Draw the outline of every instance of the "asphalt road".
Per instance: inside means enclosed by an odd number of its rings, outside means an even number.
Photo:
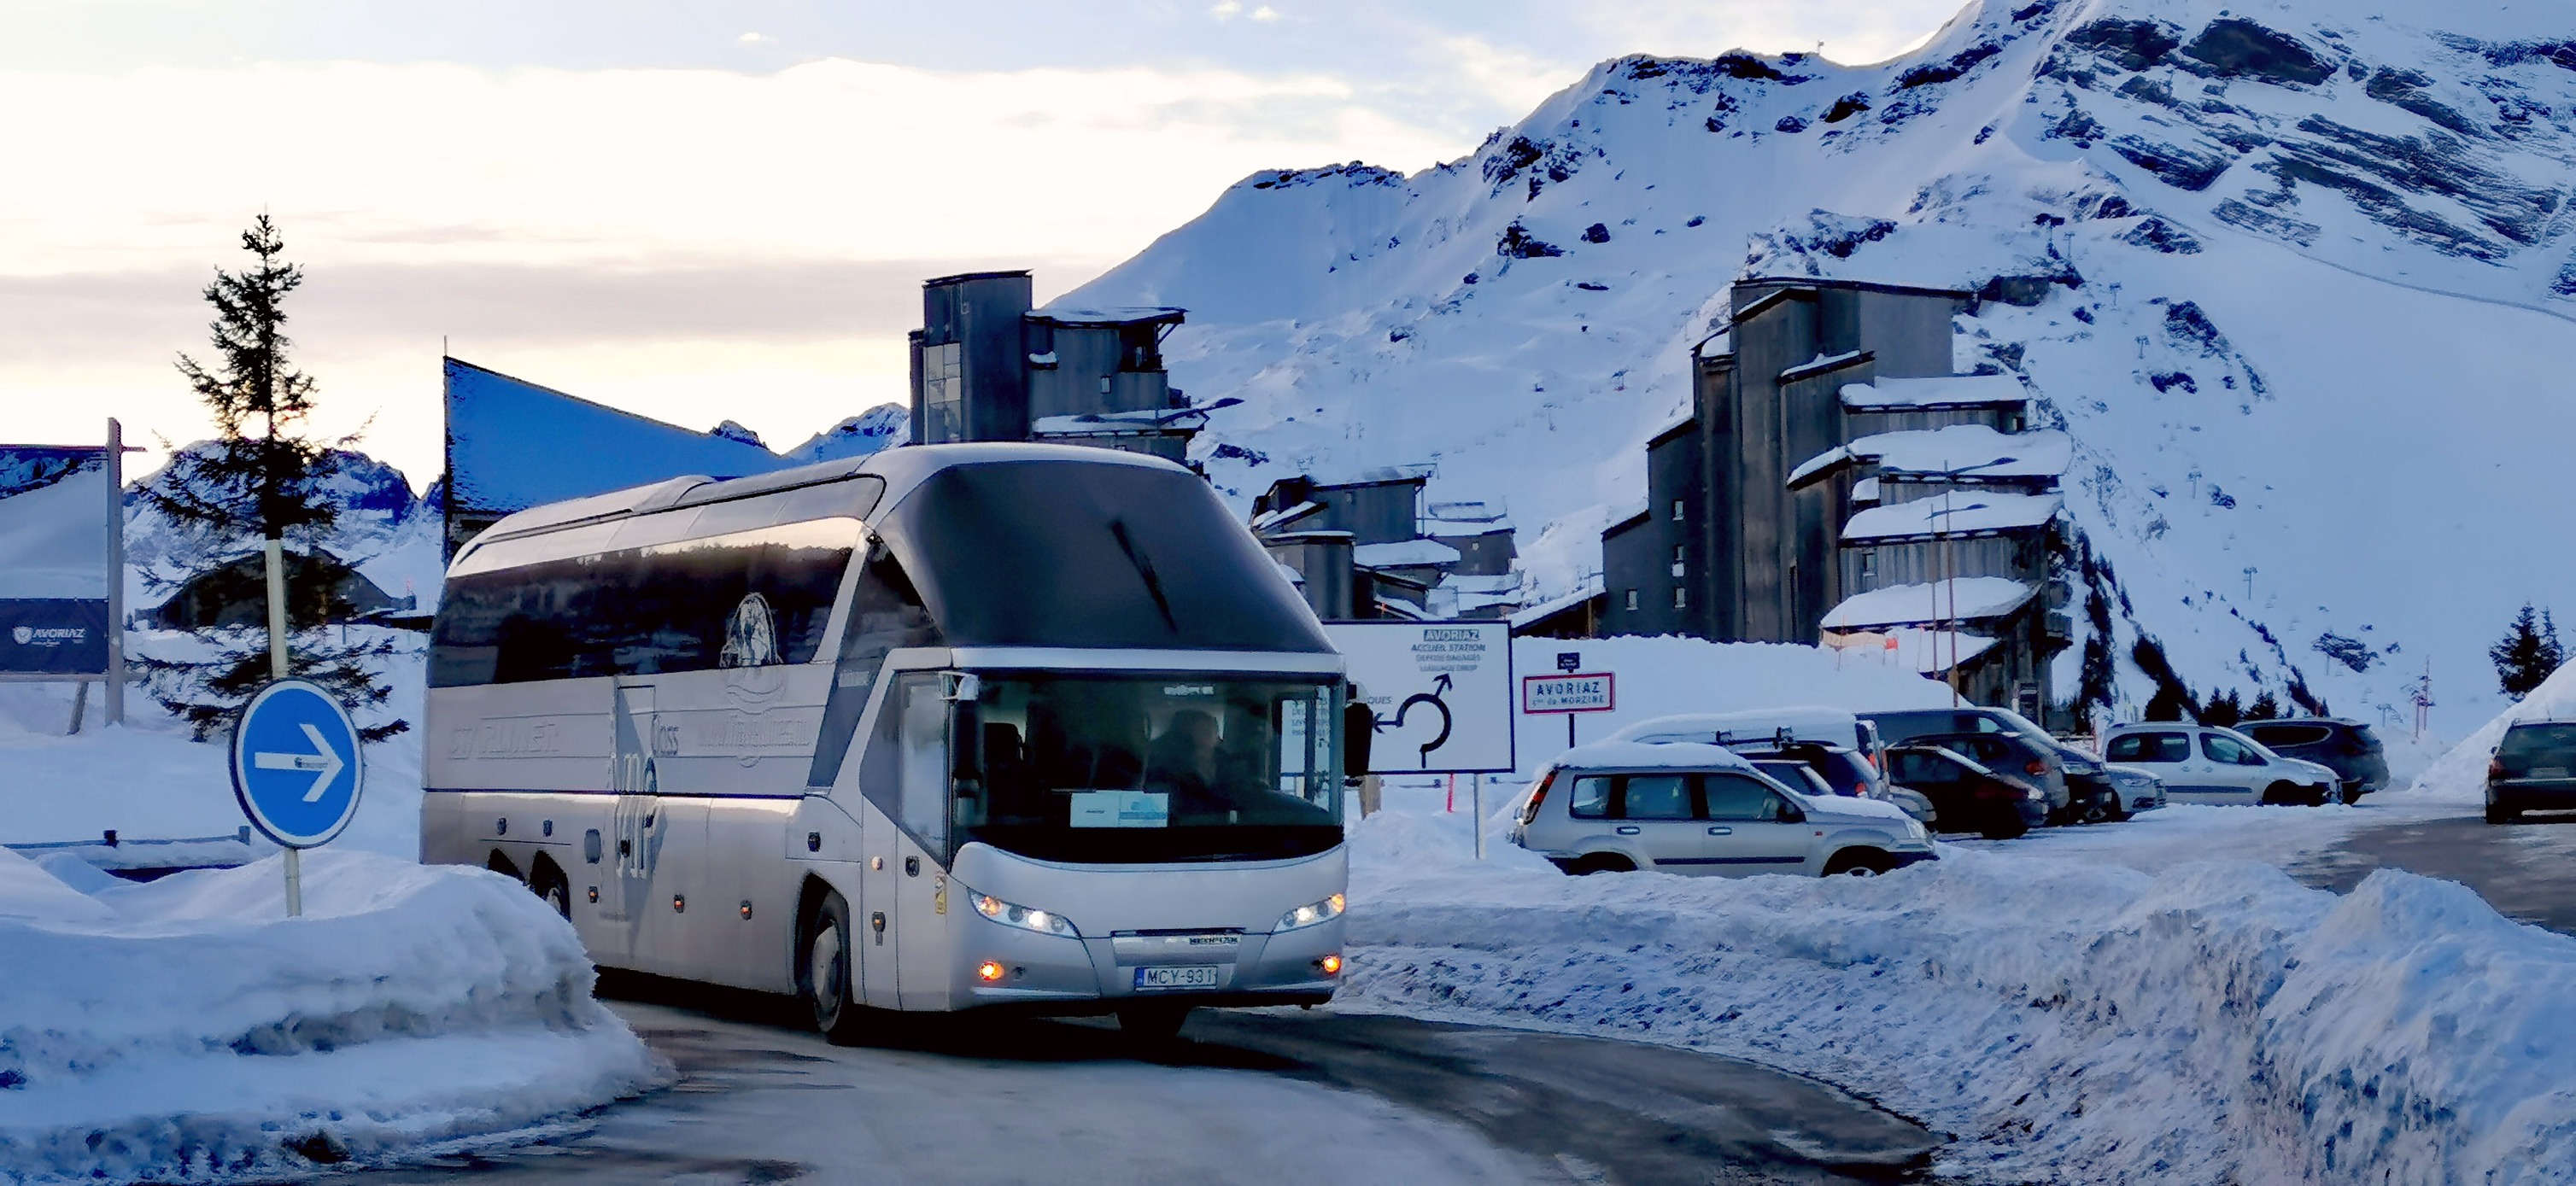
[[[362,1175],[373,1182],[606,1183],[1169,1183],[1611,1183],[1634,1184],[1919,1182],[1938,1137],[1846,1093],[1751,1063],[1623,1042],[1292,1010],[1197,1013],[1178,1041],[1145,1054],[1108,1023],[997,1019],[925,1027],[886,1045],[837,1049],[795,1023],[790,1001],[619,982],[611,1005],[680,1071],[674,1087],[600,1111],[581,1135],[507,1152]]]
[[[2293,862],[2288,871],[2305,884],[2345,893],[2376,868],[2389,867],[2466,884],[2506,917],[2576,936],[2576,814],[2530,815],[2518,824],[2490,825],[2472,808],[2458,815],[2386,825],[2356,832],[2333,847]]]

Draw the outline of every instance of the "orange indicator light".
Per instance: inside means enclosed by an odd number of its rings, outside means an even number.
[[[997,982],[1003,978],[1006,969],[997,962],[988,960],[977,965],[976,974],[980,980],[988,983]]]
[[[1342,957],[1337,954],[1330,954],[1316,961],[1316,965],[1322,973],[1328,976],[1337,975],[1343,967]]]

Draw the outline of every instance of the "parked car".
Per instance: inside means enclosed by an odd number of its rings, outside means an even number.
[[[2111,784],[2122,807],[2114,819],[2122,819],[2136,812],[2156,809],[2165,806],[2167,796],[2164,782],[2153,772],[2141,767],[2105,763],[2105,776]]]
[[[2012,839],[2045,821],[2048,811],[2046,793],[2034,783],[1998,772],[1954,751],[1933,745],[1902,745],[1887,750],[1888,776],[1895,784],[1919,793],[1932,802],[1943,831],[1975,831],[1990,839]]]
[[[2006,773],[2040,787],[2047,794],[2049,823],[2070,823],[2080,815],[2064,767],[2057,761],[2053,742],[2044,745],[2012,732],[1931,733],[1913,738],[1908,744],[1936,746],[1955,752],[1995,771]],[[2108,784],[2103,784],[2102,794],[2108,795]]]
[[[2576,809],[2576,721],[2527,721],[2511,725],[2501,739],[2489,767],[2485,791],[2485,817],[2488,823],[2517,823],[2525,811]]]
[[[1603,741],[1572,749],[1549,764],[1523,804],[1510,839],[1576,874],[1638,870],[1694,874],[1798,873],[1812,875],[1870,875],[1935,858],[1925,827],[1894,806],[1878,800],[1804,794],[1764,775],[1747,759],[1718,745]]]
[[[1791,741],[1785,744],[1746,745],[1733,743],[1727,747],[1748,758],[1771,774],[1766,763],[1781,761],[1801,764],[1826,784],[1826,793],[1891,802],[1916,820],[1930,825],[1937,814],[1930,801],[1918,793],[1894,786],[1872,760],[1847,747],[1814,742]],[[1794,788],[1800,786],[1798,779],[1782,779]]]
[[[2011,768],[2031,778],[2043,779],[2052,803],[2051,823],[2100,822],[2126,816],[2101,758],[2061,742],[2037,724],[2009,709],[1973,706],[1948,709],[1885,711],[1860,714],[1876,726],[1887,745],[1960,735],[1980,735],[2026,742],[2030,752],[2017,761],[1991,746],[1986,753],[1972,752],[1968,756],[1997,769]],[[2026,769],[2030,759],[2039,759],[2048,769],[2044,774]]]
[[[2384,789],[2391,778],[2383,745],[2366,724],[2337,718],[2301,718],[2240,723],[2235,729],[2273,752],[2288,757],[2322,764],[2336,771],[2341,778],[2344,802],[2351,802],[2366,794]]]
[[[2321,804],[2340,800],[2340,775],[2324,765],[2274,754],[2259,743],[2230,729],[2182,723],[2144,723],[2117,727],[2106,736],[2104,756],[2111,763],[2141,767],[2161,777],[2171,801],[2228,804]]]
[[[1622,728],[1605,740],[1617,741],[1682,742],[1728,745],[1805,741],[1844,747],[1865,755],[1874,755],[1880,743],[1876,728],[1854,713],[1829,707],[1805,706],[1711,714],[1679,714],[1652,719]]]

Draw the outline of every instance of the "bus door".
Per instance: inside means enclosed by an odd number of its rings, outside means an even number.
[[[909,672],[898,675],[887,693],[863,768],[867,796],[878,809],[866,828],[863,918],[854,919],[862,949],[862,977],[866,1003],[879,1007],[944,1008],[952,972],[947,921],[951,892],[942,858],[947,838],[950,706],[940,672]]]
[[[642,952],[640,928],[650,914],[654,877],[666,828],[660,809],[659,774],[654,761],[655,689],[651,684],[621,684],[614,689],[615,754],[611,771],[612,811],[610,839],[613,871],[602,891],[601,916],[622,923],[614,949],[600,954],[616,957],[629,966]]]

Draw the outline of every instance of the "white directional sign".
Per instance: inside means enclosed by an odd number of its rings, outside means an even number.
[[[1501,621],[1428,622],[1370,621],[1328,623],[1325,628],[1377,721],[1370,754],[1371,774],[1505,772],[1515,767],[1509,625]]]
[[[1529,676],[1522,680],[1523,712],[1535,714],[1610,711],[1615,707],[1613,676],[1607,672],[1553,676]]]
[[[343,709],[325,690],[305,680],[275,680],[260,690],[244,709],[234,734],[231,767],[237,799],[250,822],[272,841],[289,848],[315,847],[335,837],[355,814],[363,783],[359,734]]]

